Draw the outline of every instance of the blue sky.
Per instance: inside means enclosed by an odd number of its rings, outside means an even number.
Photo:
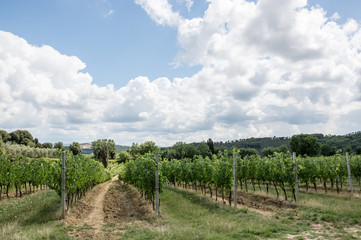
[[[173,78],[190,76],[199,71],[200,67],[183,64],[177,67],[172,63],[175,56],[181,49],[177,42],[177,29],[161,26],[152,21],[143,9],[131,0],[106,0],[37,0],[33,1],[21,0],[2,0],[0,4],[0,30],[11,32],[25,39],[31,44],[40,46],[45,44],[53,47],[64,54],[77,56],[87,64],[85,71],[91,74],[95,83],[101,85],[112,84],[116,87],[124,86],[129,80],[139,76],[147,76],[152,80],[161,77]],[[310,0],[309,6],[320,5],[330,14],[338,12],[342,18],[340,21],[344,21],[350,17],[361,20],[361,1],[355,0],[340,1],[336,0]],[[178,0],[172,0],[173,8],[183,14],[186,18],[201,17],[209,4],[202,0],[195,1],[190,11]],[[113,13],[108,16],[110,10]]]
[[[52,1],[44,0],[29,1],[25,0],[5,1],[0,2],[0,29],[11,32],[22,37],[32,44],[40,46],[45,44],[53,47],[64,54],[77,56],[88,65],[85,71],[92,75],[95,83],[100,85],[113,84],[117,87],[123,86],[131,79],[141,75],[149,76],[152,80],[165,75],[170,78],[190,76],[200,69],[196,66],[192,67],[183,65],[176,68],[172,63],[174,57],[179,49],[177,42],[177,34],[175,29],[157,25],[147,15],[142,8],[130,0],[113,1],[93,0],[56,0]],[[189,17],[202,16],[207,4],[200,0],[189,13],[186,7],[179,8]],[[110,10],[113,13],[108,16]]]
[[[297,0],[290,2],[286,0],[252,1],[213,0],[208,2],[192,0],[44,0],[1,0],[0,5],[0,60],[3,65],[0,75],[0,112],[4,118],[0,122],[0,128],[10,131],[20,128],[28,129],[42,141],[86,142],[99,138],[112,138],[124,144],[153,140],[162,145],[170,145],[178,141],[188,142],[205,140],[210,137],[216,141],[258,136],[290,136],[297,133],[343,134],[360,130],[361,125],[353,119],[361,114],[361,106],[360,45],[361,0]],[[32,85],[41,87],[33,90]]]

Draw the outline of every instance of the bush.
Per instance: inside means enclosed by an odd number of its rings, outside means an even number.
[[[117,161],[119,163],[125,163],[131,160],[132,158],[131,154],[129,152],[125,151],[121,151],[118,156]]]
[[[5,143],[3,148],[5,149],[6,154],[19,155],[26,156],[24,157],[36,158],[45,157],[52,158],[56,158],[56,150],[54,149],[43,149],[35,148],[28,146],[10,143],[11,142],[6,142],[8,143]]]

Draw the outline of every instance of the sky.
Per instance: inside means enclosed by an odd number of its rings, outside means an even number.
[[[160,146],[170,146],[178,141],[189,142],[206,140],[221,141],[253,137],[290,136],[301,133],[345,134],[361,130],[361,25],[361,0],[257,0],[51,0],[0,0],[0,128],[9,132],[19,129],[28,130],[42,142],[89,142],[102,138],[112,138],[119,145],[130,145],[134,142],[140,143],[151,140]]]

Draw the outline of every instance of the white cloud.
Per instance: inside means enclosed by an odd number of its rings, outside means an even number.
[[[135,0],[135,3],[141,6],[153,20],[157,23],[161,25],[171,26],[174,27],[178,25],[182,18],[178,12],[173,12],[172,7],[169,3],[168,0]]]
[[[111,10],[108,11],[104,16],[104,18],[110,17],[114,12],[115,11],[111,9]]]
[[[177,141],[200,141],[210,137],[215,140],[224,140],[254,136],[287,136],[301,132],[345,133],[360,130],[361,125],[352,118],[359,115],[361,107],[361,24],[351,19],[342,25],[334,22],[334,18],[327,19],[324,9],[317,7],[308,8],[306,0],[289,1],[283,0],[261,0],[256,3],[243,0],[211,0],[203,17],[186,19],[174,11],[167,0],[150,1],[135,0],[157,24],[178,28],[178,42],[182,49],[175,58],[174,62],[202,66],[201,70],[193,76],[173,79],[161,78],[151,81],[145,75],[130,80],[126,86],[116,90],[112,85],[101,87],[93,84],[90,74],[79,72],[87,66],[77,57],[64,55],[49,46],[37,47],[10,33],[0,31],[0,127],[8,129],[27,128],[36,136],[48,139],[53,135],[67,143],[74,140],[87,141],[105,137],[115,139],[118,144],[130,144],[134,141],[154,140],[160,145],[170,145]]]
[[[180,0],[180,1],[185,3],[185,5],[188,10],[189,11],[190,11],[194,3],[194,1],[192,0]]]

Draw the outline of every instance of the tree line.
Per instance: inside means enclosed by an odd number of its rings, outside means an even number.
[[[207,141],[205,141],[198,143],[192,143],[188,144],[184,142],[178,142],[168,148],[159,148],[154,142],[150,141],[141,144],[133,143],[130,149],[120,152],[117,158],[117,162],[125,162],[137,159],[137,157],[141,156],[147,153],[153,153],[158,150],[162,159],[183,159],[187,158],[192,159],[196,156],[208,157],[210,158],[215,154],[222,153],[227,149],[229,154],[236,149],[239,154],[239,156],[243,158],[247,156],[257,155],[264,156],[271,156],[277,153],[282,153],[295,152],[301,156],[332,156],[338,153],[351,152],[351,148],[339,149],[331,145],[320,143],[317,137],[311,134],[300,134],[298,135],[294,135],[287,141],[289,141],[288,145],[284,144],[279,146],[264,147],[260,153],[257,149],[251,148],[238,148],[235,146],[230,146],[229,148],[221,147],[217,147],[210,137]],[[355,149],[354,153],[360,155],[361,153],[361,147]]]

